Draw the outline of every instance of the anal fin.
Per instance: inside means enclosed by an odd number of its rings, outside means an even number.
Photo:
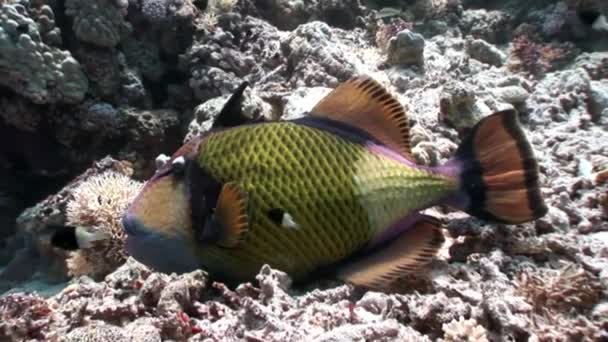
[[[358,259],[338,270],[338,278],[344,281],[359,286],[375,289],[389,288],[395,281],[403,277],[414,273],[431,261],[444,242],[444,237],[437,220],[425,215],[423,218],[393,240],[380,247],[373,252]]]
[[[249,226],[248,207],[248,198],[247,193],[234,183],[226,183],[223,187],[220,193],[215,211],[213,215],[213,219],[220,227],[220,232],[217,244],[221,246],[230,248],[235,247],[245,238]]]

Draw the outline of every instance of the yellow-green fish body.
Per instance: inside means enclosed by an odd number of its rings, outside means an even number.
[[[416,271],[434,257],[444,240],[438,221],[418,212],[438,204],[445,204],[483,219],[508,223],[526,222],[544,215],[547,210],[540,195],[536,163],[531,148],[518,124],[516,113],[511,110],[499,112],[481,120],[462,142],[452,159],[439,167],[425,167],[416,165],[411,154],[408,123],[404,108],[381,86],[369,77],[357,77],[337,87],[313,108],[308,117],[289,121],[246,123],[238,116],[231,115],[245,86],[240,86],[221,112],[212,131],[187,143],[168,160],[146,184],[123,218],[128,252],[139,261],[163,272],[184,272],[202,267],[220,280],[239,281],[251,280],[264,264],[285,271],[295,280],[304,280],[328,269],[338,278],[351,283],[372,288],[386,288],[402,277]]]
[[[369,147],[317,128],[290,122],[278,122],[242,126],[209,136],[202,144],[198,161],[220,183],[235,182],[249,195],[249,233],[238,249],[225,249],[212,244],[201,246],[199,253],[206,266],[219,272],[227,265],[239,265],[238,269],[229,270],[230,274],[246,280],[256,274],[265,262],[285,271],[297,279],[322,266],[326,266],[348,257],[403,217],[456,191],[455,179],[406,164],[402,160],[374,151]],[[271,220],[268,214],[277,208],[291,217],[291,222],[285,224]]]

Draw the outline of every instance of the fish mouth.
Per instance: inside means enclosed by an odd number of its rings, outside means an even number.
[[[149,267],[153,270],[169,274],[172,273],[185,273],[193,271],[199,268],[199,261],[195,252],[187,240],[179,237],[169,237],[148,228],[141,221],[131,214],[127,214],[122,219],[123,228],[127,235],[126,242],[126,249],[129,255],[139,262]]]
[[[122,225],[124,230],[128,236],[143,236],[151,234],[146,228],[141,221],[131,214],[128,214],[122,217]]]

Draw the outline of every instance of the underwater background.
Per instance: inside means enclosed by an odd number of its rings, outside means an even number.
[[[608,341],[608,19],[608,0],[523,1],[439,0],[385,1],[325,0],[0,0],[0,339],[4,341],[437,341]],[[390,293],[364,291],[329,279],[298,289],[283,272],[264,266],[255,280],[232,289],[209,279],[203,270],[180,275],[156,273],[126,255],[120,216],[156,168],[157,155],[173,153],[180,145],[209,130],[228,97],[244,81],[250,82],[241,108],[248,117],[291,119],[301,117],[335,86],[358,74],[368,74],[385,86],[405,107],[410,119],[412,153],[419,165],[436,166],[449,160],[462,138],[478,120],[496,111],[515,107],[539,163],[542,192],[550,211],[538,221],[519,225],[490,224],[440,206],[427,211],[442,221],[447,241],[439,256],[416,279],[404,279],[401,291]],[[66,225],[84,226],[107,233],[111,238],[94,248],[66,251],[49,243],[55,228]]]

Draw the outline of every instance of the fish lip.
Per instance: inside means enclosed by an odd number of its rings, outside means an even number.
[[[149,235],[144,225],[136,217],[131,214],[127,214],[123,216],[122,221],[123,230],[130,236],[142,236]]]

